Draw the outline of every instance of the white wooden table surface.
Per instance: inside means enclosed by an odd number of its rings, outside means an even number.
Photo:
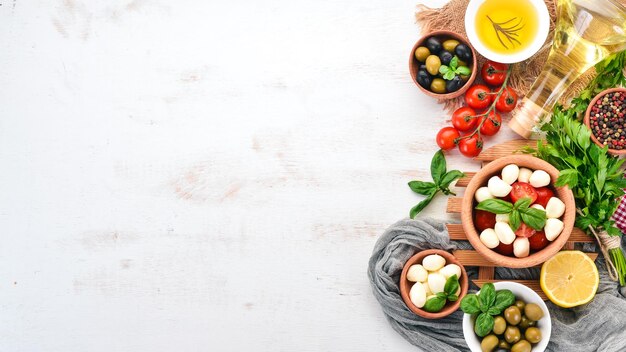
[[[419,198],[405,186],[411,178],[429,178],[428,166],[435,149],[434,136],[448,117],[435,102],[420,93],[408,75],[407,62],[410,48],[420,35],[414,21],[415,0],[390,1],[382,0],[176,0],[0,0],[0,241],[0,351],[411,351],[416,350],[391,329],[372,295],[366,275],[367,261],[377,238],[387,226],[405,216]],[[471,171],[479,166],[454,152],[448,159],[452,167]],[[444,218],[445,198],[438,198],[423,214]],[[509,139],[513,133],[504,130],[495,140]]]

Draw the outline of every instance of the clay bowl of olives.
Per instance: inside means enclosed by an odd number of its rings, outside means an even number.
[[[515,303],[505,309],[501,313],[494,317],[493,329],[485,337],[479,337],[474,330],[477,315],[463,314],[463,334],[468,346],[472,352],[495,351],[528,352],[543,352],[547,347],[551,334],[551,322],[550,313],[545,303],[538,294],[528,287],[517,282],[504,281],[494,283],[496,291],[509,290],[515,295]],[[480,295],[480,291],[476,294]]]
[[[451,99],[462,95],[470,87],[476,76],[477,66],[476,53],[465,37],[450,31],[435,31],[419,39],[411,50],[409,61],[409,67],[411,76],[416,85],[427,95],[439,99]]]

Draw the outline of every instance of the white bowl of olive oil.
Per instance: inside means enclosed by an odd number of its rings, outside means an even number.
[[[546,6],[543,0],[470,0],[465,15],[465,25],[466,33],[471,44],[481,55],[490,60],[502,63],[514,63],[523,61],[534,55],[544,44],[549,32],[550,16]]]

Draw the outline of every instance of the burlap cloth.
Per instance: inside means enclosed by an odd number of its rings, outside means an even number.
[[[421,28],[421,33],[425,35],[436,30],[449,30],[466,36],[464,21],[465,11],[470,0],[452,0],[441,8],[433,9],[418,4],[418,10],[416,14],[416,19]],[[556,11],[555,1],[547,0],[546,4],[551,17],[549,34],[545,44],[536,55],[520,63],[515,64],[509,82],[509,86],[516,90],[520,98],[525,95],[541,71],[549,53],[554,32]],[[581,92],[595,76],[595,69],[591,68],[570,86],[561,98],[560,102],[566,105],[570,100]],[[445,109],[451,112],[463,104],[463,96],[455,99],[440,100],[439,103],[444,104]],[[480,68],[486,59],[477,53],[478,67]],[[481,80],[477,75],[477,83]],[[514,0],[502,0],[506,1],[516,1]]]

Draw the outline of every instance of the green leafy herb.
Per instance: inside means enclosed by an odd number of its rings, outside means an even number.
[[[436,152],[431,161],[431,176],[434,182],[416,181],[410,181],[408,184],[411,190],[418,194],[427,196],[410,210],[410,218],[413,218],[429,204],[438,192],[441,192],[446,195],[457,195],[449,189],[450,185],[456,180],[464,176],[462,172],[458,170],[452,170],[447,173],[447,167],[445,157],[442,151],[440,150]]]
[[[612,217],[620,203],[616,200],[625,194],[622,188],[626,188],[626,181],[622,167],[625,160],[609,155],[607,147],[602,148],[590,142],[591,131],[584,125],[576,120],[577,109],[565,109],[561,106],[556,106],[550,122],[543,125],[542,129],[546,132],[546,144],[538,142],[536,149],[529,149],[530,152],[545,160],[560,170],[560,175],[555,184],[559,186],[567,185],[573,191],[577,209],[576,226],[586,230],[588,234],[604,232],[612,236],[621,236],[620,230],[615,227],[615,223]],[[621,286],[626,284],[626,261],[622,248],[614,248],[609,250],[611,261],[615,265]],[[599,72],[599,76],[606,76],[606,72],[614,72],[613,65],[605,64],[607,71]],[[616,60],[624,63],[624,53],[620,53]],[[578,104],[585,100],[580,98]],[[620,69],[619,75],[623,76]]]
[[[474,330],[478,336],[483,337],[492,331],[494,324],[494,320],[493,316],[498,315],[504,310],[515,303],[515,297],[510,290],[495,290],[495,286],[491,283],[485,283],[481,289],[480,294],[467,294],[461,301],[460,307],[463,312],[471,315],[478,314],[475,321]]]
[[[435,297],[433,297],[426,301],[424,306],[424,310],[431,312],[438,312],[442,310],[445,305],[446,301],[455,301],[459,299],[456,293],[460,286],[458,278],[456,274],[454,274],[447,279],[444,288],[443,292],[437,293]]]
[[[439,71],[442,75],[445,80],[451,80],[457,75],[461,75],[466,76],[471,74],[471,70],[466,66],[458,66],[459,60],[457,56],[454,56],[450,61],[449,65],[440,65]]]
[[[541,230],[545,225],[546,219],[546,215],[545,211],[538,209],[529,207],[532,202],[530,198],[524,197],[526,198],[519,199],[515,204],[499,199],[488,199],[481,202],[476,206],[476,209],[486,211],[497,214],[509,214],[509,224],[514,231],[520,227],[522,221],[527,225],[536,230]]]

